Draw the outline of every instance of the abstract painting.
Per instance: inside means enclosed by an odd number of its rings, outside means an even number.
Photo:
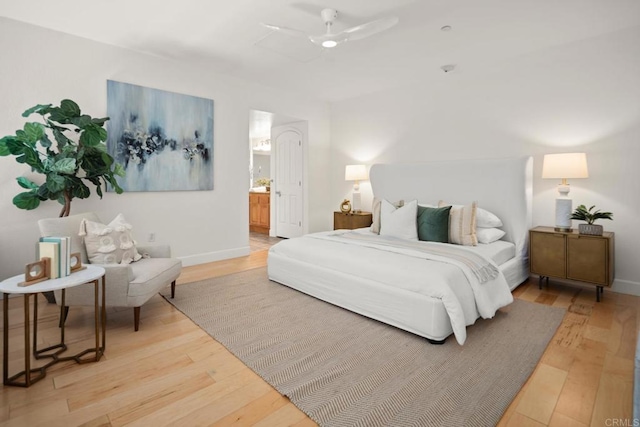
[[[126,172],[126,177],[117,177],[119,185],[126,191],[158,191],[213,190],[213,100],[108,80],[107,85],[107,115],[111,118],[107,123],[108,138],[107,143],[108,150],[115,160],[123,166]]]

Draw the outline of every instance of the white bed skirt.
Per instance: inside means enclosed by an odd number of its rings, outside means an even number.
[[[268,274],[270,279],[319,299],[368,317],[435,341],[444,341],[453,331],[449,317],[441,300],[401,289],[388,287],[367,279],[293,259],[272,251],[269,253]],[[512,290],[528,278],[528,268],[525,261],[519,258],[514,258],[500,266]],[[481,316],[476,312],[476,317],[467,326],[472,324]]]

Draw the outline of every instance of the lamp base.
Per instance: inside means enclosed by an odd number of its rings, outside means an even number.
[[[556,198],[555,227],[555,231],[571,231],[571,218],[570,218],[572,210],[572,200],[568,198]]]
[[[352,205],[352,212],[356,213],[360,213],[361,211],[361,193],[358,191],[354,191],[352,195],[353,200]]]
[[[574,230],[570,227],[556,227],[558,226],[554,227],[554,231],[559,232],[571,232]]]

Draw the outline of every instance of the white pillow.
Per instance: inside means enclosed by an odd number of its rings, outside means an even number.
[[[391,236],[404,239],[413,240],[418,240],[416,220],[417,216],[417,199],[407,203],[403,206],[398,208],[386,200],[382,200],[380,212],[381,212],[381,218],[380,235]]]
[[[483,243],[486,244],[494,242],[502,238],[506,233],[506,232],[497,228],[485,228],[477,227],[476,232],[477,238],[479,243]]]
[[[380,232],[380,223],[381,225],[380,212],[382,199],[374,197],[372,205],[372,224],[370,229],[372,233],[379,234]],[[404,206],[404,200],[400,200],[396,203],[394,203],[395,208]]]
[[[489,228],[502,227],[503,224],[499,217],[489,211],[481,208],[477,208],[476,218],[477,222],[477,227],[485,228]]]
[[[84,237],[84,242],[89,262],[95,264],[128,264],[142,258],[135,246],[136,242],[133,239],[131,233],[132,226],[127,222],[122,214],[119,214],[112,222],[106,225],[85,219],[81,222],[79,235]]]
[[[489,228],[502,227],[503,225],[502,221],[496,215],[491,212],[481,208],[476,207],[476,227]],[[450,204],[448,204],[441,200],[440,199],[438,207],[442,207]],[[454,207],[463,207],[463,205],[451,205]]]

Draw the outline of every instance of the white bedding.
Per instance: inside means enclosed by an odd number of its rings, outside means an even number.
[[[490,259],[498,265],[501,265],[513,258],[516,253],[516,248],[513,243],[500,240],[489,244],[479,244],[476,246],[467,246],[466,248],[482,255]]]
[[[478,253],[490,259],[499,266],[515,257],[516,253],[516,249],[515,244],[503,240],[499,240],[489,244],[479,244],[476,246],[467,246],[464,248]],[[354,232],[367,234],[371,234],[370,227],[355,229]]]
[[[440,256],[425,254],[418,249],[408,248],[398,240],[375,235],[363,229],[352,234],[368,235],[369,240],[362,242],[347,239],[349,232],[342,231],[317,233],[281,242],[271,248],[269,255],[269,274],[272,279],[288,285],[293,284],[295,288],[340,305],[343,298],[355,299],[362,315],[368,313],[367,301],[371,300],[377,307],[372,310],[385,314],[384,300],[389,301],[388,297],[381,302],[376,295],[383,288],[383,295],[398,294],[437,300],[443,305],[457,341],[462,345],[466,339],[466,326],[474,323],[478,317],[491,318],[499,308],[509,304],[513,299],[503,273],[496,267],[496,274],[482,283],[463,265],[456,261],[449,261]],[[348,279],[333,285],[339,292],[322,296],[312,293],[317,291],[300,288],[299,280],[288,280],[286,271],[273,270],[271,265],[294,260],[302,265],[312,265],[335,274],[358,278],[366,285],[352,293]],[[410,244],[418,246],[435,245],[456,246],[415,241]],[[325,285],[328,290],[336,280],[332,276]],[[315,270],[313,281],[323,281]],[[487,258],[486,263],[496,264]],[[456,247],[464,252],[469,249]],[[470,251],[479,254],[482,250]],[[491,252],[487,247],[484,252]]]

